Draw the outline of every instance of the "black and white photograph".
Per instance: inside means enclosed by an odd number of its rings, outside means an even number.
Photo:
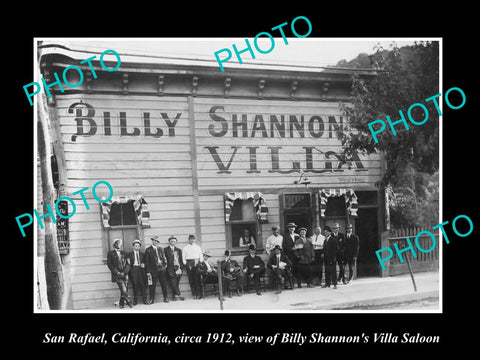
[[[446,95],[440,92],[442,38],[308,38],[312,23],[301,15],[288,27],[289,37],[266,31],[252,39],[230,38],[35,38],[35,81],[24,86],[26,104],[36,108],[35,184],[36,212],[16,216],[19,233],[35,233],[35,312],[278,312],[442,312],[442,234],[441,219],[441,108],[462,109],[466,93],[453,86]],[[468,235],[471,219],[466,216],[454,219],[455,234]]]
[[[436,357],[452,350],[471,352],[476,344],[475,317],[476,265],[478,230],[476,111],[475,22],[468,21],[469,6],[435,4],[424,13],[417,4],[324,3],[300,4],[192,4],[136,3],[44,4],[40,8],[29,4],[18,12],[6,12],[14,21],[6,21],[2,62],[4,105],[4,218],[6,222],[4,280],[6,346],[21,355],[54,358],[76,355],[92,357],[232,357],[267,358],[367,356]]]

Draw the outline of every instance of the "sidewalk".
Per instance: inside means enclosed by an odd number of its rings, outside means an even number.
[[[438,298],[440,285],[438,272],[422,272],[414,275],[418,292],[414,292],[410,274],[384,278],[377,277],[361,278],[353,281],[346,285],[339,284],[336,289],[317,286],[313,288],[294,288],[294,290],[283,290],[280,295],[271,290],[264,292],[259,296],[254,291],[241,296],[233,295],[231,299],[225,296],[222,309],[227,312],[277,312],[310,311],[340,310],[356,306],[381,305],[431,298]],[[213,294],[204,299],[198,300],[187,298],[183,301],[178,301],[166,303],[160,302],[150,305],[138,304],[130,310],[127,306],[123,309],[113,308],[101,308],[91,309],[97,311],[112,310],[126,312],[220,312],[220,302]],[[426,312],[440,312],[440,305],[438,310]]]

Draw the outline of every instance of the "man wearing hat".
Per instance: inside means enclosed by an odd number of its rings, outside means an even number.
[[[228,297],[231,297],[231,282],[235,281],[235,290],[237,295],[240,296],[240,292],[239,291],[242,287],[243,278],[241,268],[236,260],[231,259],[231,250],[225,250],[225,259],[221,261],[220,266],[222,272],[223,284],[223,289],[225,294],[228,294]]]
[[[296,264],[297,268],[297,280],[298,288],[302,288],[302,280],[306,281],[307,287],[312,287],[312,277],[311,265],[314,260],[315,255],[312,244],[306,237],[307,229],[304,227],[300,227],[299,232],[300,236],[296,240],[294,244],[294,255],[296,256],[297,260]]]
[[[342,280],[343,284],[346,284],[345,271],[345,239],[344,234],[339,232],[340,226],[338,223],[335,223],[333,227],[333,231],[331,236],[335,238],[338,244],[339,252],[338,250],[337,257],[337,261],[339,268],[339,270],[338,281]]]
[[[261,295],[260,288],[260,278],[265,272],[265,264],[261,258],[256,255],[255,245],[251,244],[249,246],[249,255],[243,258],[243,272],[247,278],[247,288],[250,280],[251,279],[255,280],[254,281],[255,288],[257,295]]]
[[[194,235],[189,235],[188,243],[182,250],[183,265],[185,266],[187,271],[187,275],[192,293],[194,299],[197,299],[200,295],[200,279],[199,275],[196,270],[196,266],[199,262],[202,257],[202,251],[200,247],[195,243],[196,239]]]
[[[272,235],[268,237],[266,241],[265,248],[266,253],[270,256],[271,253],[277,244],[281,247],[283,246],[283,236],[279,233],[281,228],[277,226],[273,226],[272,229]]]
[[[201,288],[200,289],[200,296],[197,298],[202,299],[204,296],[204,284],[218,283],[218,275],[214,265],[209,262],[211,255],[207,250],[202,253],[203,259],[197,264],[196,269],[201,279],[200,284]]]
[[[182,250],[176,247],[177,240],[176,236],[171,235],[168,240],[170,245],[164,248],[165,257],[167,262],[167,282],[172,290],[173,294],[171,299],[174,301],[179,299],[183,301],[184,299],[180,292],[179,288],[179,284],[182,273],[181,267],[182,257]]]
[[[163,249],[159,246],[159,236],[156,235],[150,238],[152,242],[151,246],[146,249],[145,254],[145,270],[147,274],[147,279],[149,287],[150,299],[150,304],[154,303],[157,278],[159,281],[163,296],[163,300],[165,303],[169,303],[168,296],[167,286],[166,269],[166,260]]]
[[[270,270],[271,269],[274,275],[274,286],[276,286],[276,294],[280,294],[282,289],[282,284],[283,278],[289,282],[289,288],[293,290],[293,286],[291,270],[291,262],[287,256],[283,253],[280,245],[276,245],[273,250],[268,261],[267,266]]]
[[[348,264],[349,274],[348,281],[351,281],[353,274],[353,266],[356,265],[356,260],[358,256],[359,248],[359,240],[358,236],[353,233],[353,225],[348,223],[345,238],[345,264]]]
[[[337,255],[339,250],[338,245],[336,238],[331,236],[333,232],[329,226],[325,226],[324,258],[325,262],[325,284],[321,287],[329,287],[333,281],[334,289],[337,289],[337,276],[336,269]]]
[[[148,304],[146,297],[145,286],[146,288],[145,257],[145,253],[140,251],[141,245],[141,240],[135,239],[132,244],[133,250],[128,255],[128,259],[130,266],[130,278],[132,282],[133,290],[133,305],[137,305],[137,296],[140,294],[142,297],[144,304]]]
[[[126,252],[122,250],[122,239],[114,239],[112,244],[114,249],[108,252],[107,257],[107,265],[111,273],[111,281],[117,284],[120,291],[119,307],[123,309],[125,301],[131,309],[132,305],[128,296],[128,280],[129,266]]]
[[[294,250],[293,250],[295,242],[298,238],[299,236],[295,231],[295,230],[297,226],[295,223],[291,222],[287,224],[287,232],[284,237],[282,247],[285,254],[286,255],[287,255],[290,260],[292,264],[292,273],[296,274],[296,263],[297,259],[295,255],[294,254]]]

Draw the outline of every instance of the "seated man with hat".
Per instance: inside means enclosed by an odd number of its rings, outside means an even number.
[[[274,284],[276,287],[276,294],[281,293],[282,285],[284,279],[289,281],[289,288],[293,290],[293,286],[291,270],[291,262],[287,256],[283,253],[280,245],[276,245],[268,261],[267,266],[270,270],[271,269],[274,275]]]
[[[218,284],[218,277],[217,270],[214,264],[210,263],[210,259],[211,255],[210,255],[209,251],[203,251],[202,256],[203,254],[203,259],[197,264],[196,269],[200,277],[200,281],[201,291],[199,298],[200,299],[204,298],[205,288],[205,284]]]
[[[126,252],[122,250],[122,239],[114,239],[112,244],[114,249],[108,252],[107,257],[107,265],[111,273],[111,281],[117,284],[120,291],[119,307],[123,309],[125,301],[130,308],[132,307],[128,294],[128,288],[127,290],[128,280],[129,266]]]
[[[243,272],[247,279],[247,288],[250,280],[251,279],[255,280],[254,281],[255,288],[257,295],[261,295],[260,288],[260,278],[265,272],[265,264],[261,258],[256,254],[256,250],[255,245],[251,244],[249,246],[249,255],[243,258]]]
[[[144,252],[140,251],[141,245],[142,245],[139,239],[135,239],[132,244],[133,250],[128,254],[128,258],[130,265],[130,278],[132,282],[133,290],[133,305],[137,305],[137,296],[141,294],[144,304],[150,304],[147,302],[145,286],[146,287],[145,258]]]
[[[231,259],[231,250],[225,250],[225,259],[221,261],[220,265],[222,273],[224,287],[223,289],[225,294],[228,294],[228,297],[231,297],[231,282],[235,280],[235,285],[236,295],[241,296],[239,291],[242,287],[243,276],[241,267],[236,260]]]

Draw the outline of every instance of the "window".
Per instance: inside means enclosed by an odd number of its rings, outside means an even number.
[[[112,243],[114,239],[121,238],[123,241],[122,249],[127,252],[132,251],[132,242],[136,239],[140,240],[144,247],[143,228],[150,226],[148,222],[149,218],[149,214],[146,201],[140,196],[123,201],[112,201],[100,204],[101,208],[103,228],[103,260],[106,261],[107,254],[112,248]]]
[[[244,200],[240,199],[236,199],[233,204],[231,212],[229,229],[230,235],[230,248],[238,250],[248,249],[248,246],[251,242],[255,244],[257,248],[262,247],[262,242],[257,233],[259,228],[255,211],[253,199],[248,199]]]
[[[115,203],[111,205],[110,213],[109,226],[120,226],[133,225],[137,225],[137,221],[135,211],[133,205],[133,200],[129,200],[128,202],[124,203]]]
[[[338,196],[336,197],[330,197],[327,202],[326,205],[325,216],[328,217],[333,217],[346,216],[347,212],[345,198],[344,196]]]
[[[310,193],[295,193],[293,194],[284,194],[284,208],[288,209],[292,208],[311,208]]]

